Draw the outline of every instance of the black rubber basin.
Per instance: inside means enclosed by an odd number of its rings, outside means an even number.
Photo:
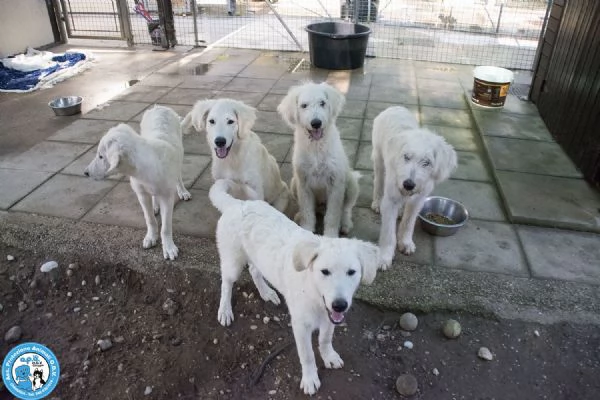
[[[344,70],[361,68],[364,64],[369,34],[372,32],[369,27],[359,24],[340,22],[322,22],[308,25],[305,29],[308,33],[309,39],[309,47],[311,64],[319,68],[338,70]]]

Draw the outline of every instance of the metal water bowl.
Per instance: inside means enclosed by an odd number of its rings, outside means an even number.
[[[467,221],[469,216],[466,207],[457,201],[447,198],[436,196],[431,196],[426,199],[423,207],[419,214],[422,228],[427,232],[433,235],[440,236],[450,236],[457,232]],[[454,224],[445,224],[432,221],[425,216],[429,214],[434,214],[451,220]]]
[[[77,96],[69,96],[57,98],[53,100],[48,103],[49,107],[53,109],[55,115],[60,116],[68,116],[80,113],[81,111],[81,105],[84,98]]]

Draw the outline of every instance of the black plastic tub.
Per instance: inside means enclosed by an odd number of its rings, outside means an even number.
[[[369,27],[359,24],[339,22],[323,22],[308,25],[305,29],[308,33],[309,39],[309,49],[311,62],[315,67],[334,70],[344,70],[361,68],[364,64],[369,34],[372,32]]]

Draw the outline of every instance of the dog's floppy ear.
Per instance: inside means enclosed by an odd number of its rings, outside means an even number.
[[[238,120],[238,137],[241,139],[247,137],[248,132],[250,132],[256,120],[256,109],[240,101],[234,101],[234,110]]]
[[[315,238],[311,240],[305,240],[298,243],[295,247],[293,251],[293,260],[294,268],[298,271],[302,271],[308,268],[311,268],[314,261],[317,257],[320,244]]]
[[[380,252],[379,247],[371,243],[359,240],[356,240],[357,248],[357,256],[361,265],[362,269],[361,283],[369,285],[375,280],[377,270],[381,263],[380,258]]]
[[[341,112],[345,103],[345,96],[338,90],[325,82],[321,83],[322,87],[323,86],[331,108],[332,116],[337,117]]]
[[[298,98],[301,91],[301,86],[295,86],[290,88],[287,94],[278,106],[277,109],[279,113],[287,124],[291,127],[294,128],[298,121]]]
[[[457,166],[457,156],[453,147],[446,142],[444,138],[439,137],[439,140],[434,149],[433,172],[432,176],[436,183],[440,183],[448,178]]]
[[[111,138],[106,145],[106,157],[109,164],[109,168],[106,172],[106,176],[108,176],[116,173],[116,170],[119,165],[122,152],[121,146],[116,138]]]
[[[191,122],[195,129],[199,132],[203,131],[206,126],[206,120],[209,112],[216,102],[216,100],[201,100],[196,103],[193,108],[191,112]],[[184,124],[186,123],[184,119]]]

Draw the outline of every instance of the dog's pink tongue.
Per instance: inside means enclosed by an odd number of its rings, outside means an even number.
[[[314,140],[318,140],[322,138],[323,136],[323,130],[322,128],[318,128],[311,131],[311,138]]]
[[[336,312],[337,311],[332,311],[330,315],[332,321],[337,324],[342,323],[345,317],[344,313]]]
[[[227,156],[228,150],[226,147],[221,147],[215,149],[217,157],[220,158],[224,158]]]

